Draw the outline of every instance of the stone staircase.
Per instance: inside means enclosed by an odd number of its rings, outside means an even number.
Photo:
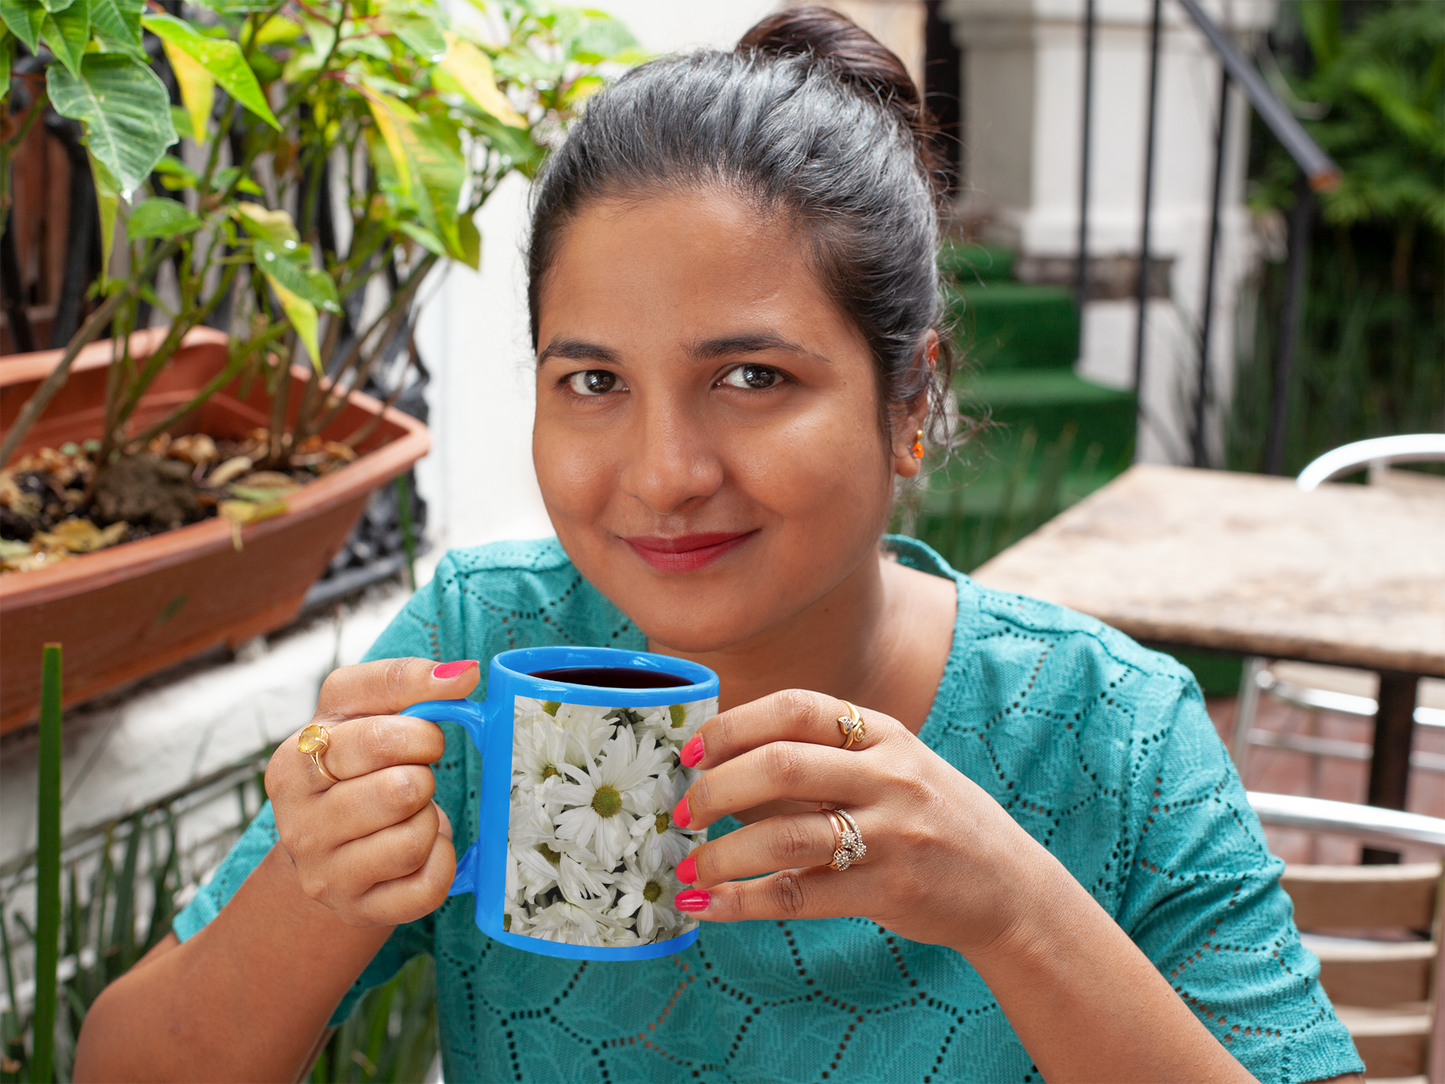
[[[939,259],[946,281],[955,336],[965,359],[956,387],[963,415],[989,419],[983,434],[956,461],[934,475],[917,514],[915,533],[962,570],[969,570],[1117,475],[1132,460],[1135,426],[1135,395],[1080,378],[1072,369],[1079,353],[1080,320],[1071,291],[1063,287],[1016,282],[1013,252],[983,245],[946,245]]]

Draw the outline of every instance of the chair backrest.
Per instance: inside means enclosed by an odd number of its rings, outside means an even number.
[[[1436,462],[1445,460],[1445,433],[1425,433],[1376,438],[1350,443],[1334,449],[1316,458],[1301,471],[1296,480],[1298,489],[1309,492],[1325,482],[1377,464],[1382,467],[1392,463]]]
[[[1288,866],[1280,881],[1294,903],[1295,920],[1306,946],[1321,959],[1320,981],[1342,1021],[1349,1028],[1370,1079],[1426,1075],[1432,1081],[1445,1078],[1445,969],[1441,963],[1445,898],[1441,860],[1401,865]],[[1263,823],[1350,835],[1376,843],[1414,844],[1445,852],[1445,820],[1367,806],[1252,792],[1249,799]]]

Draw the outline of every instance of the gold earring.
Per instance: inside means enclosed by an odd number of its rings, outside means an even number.
[[[920,428],[916,433],[915,441],[911,448],[911,452],[914,458],[922,460],[924,453],[924,448],[922,442],[924,431]]]

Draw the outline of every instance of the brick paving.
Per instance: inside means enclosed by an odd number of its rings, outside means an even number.
[[[1369,762],[1307,755],[1299,752],[1255,746],[1251,748],[1242,774],[1246,789],[1362,803],[1366,797]],[[1373,721],[1352,715],[1293,707],[1264,694],[1260,696],[1255,725],[1258,729],[1298,733],[1370,743]],[[1342,837],[1318,835],[1295,830],[1269,828],[1265,830],[1273,851],[1290,863],[1351,864],[1359,862],[1360,844]],[[1407,797],[1408,811],[1445,818],[1445,773],[1416,768],[1412,769]],[[1230,739],[1235,715],[1236,698],[1210,698],[1207,703],[1210,716],[1227,745]],[[1414,749],[1445,755],[1445,729],[1416,727]],[[1403,853],[1403,861],[1430,861],[1434,856],[1428,851],[1406,848]]]

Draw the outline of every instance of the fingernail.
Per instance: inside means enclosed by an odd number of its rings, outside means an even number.
[[[710,892],[703,890],[685,890],[675,896],[674,904],[680,910],[687,912],[700,912],[706,910],[710,903]]]
[[[685,743],[680,752],[680,759],[683,766],[690,768],[699,763],[705,755],[701,734],[696,734]]]
[[[688,826],[690,822],[690,809],[685,795],[676,805],[672,814],[672,821],[675,826],[684,828]]]
[[[684,883],[691,884],[697,879],[696,864],[695,857],[689,856],[682,861],[677,867],[676,872],[678,879]]]
[[[445,680],[461,675],[469,669],[480,665],[478,660],[460,660],[441,664],[434,668],[431,675],[434,679]]]

